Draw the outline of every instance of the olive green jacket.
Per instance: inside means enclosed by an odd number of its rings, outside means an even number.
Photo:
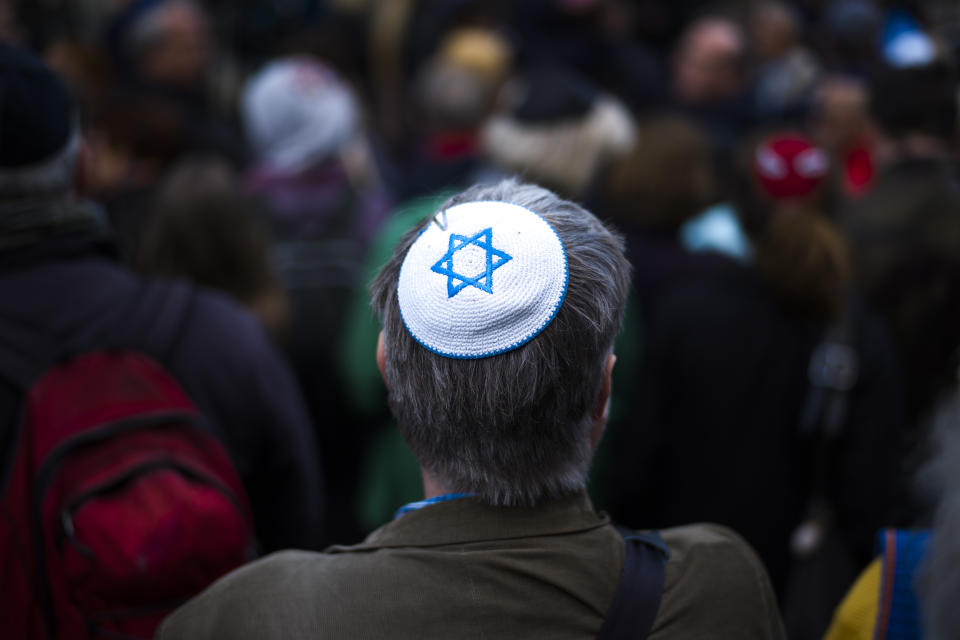
[[[607,518],[596,514],[588,498],[583,495],[531,509],[490,507],[468,498],[433,504],[407,514],[375,531],[361,545],[331,548],[322,553],[291,551],[277,553],[233,572],[172,614],[156,633],[159,639],[374,639],[588,639],[596,637],[615,592],[625,556],[624,542]],[[651,640],[706,638],[747,640],[784,638],[776,603],[764,570],[752,550],[731,531],[706,524],[661,531],[671,553],[660,607]]]

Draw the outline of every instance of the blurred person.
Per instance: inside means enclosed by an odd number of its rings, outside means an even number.
[[[673,92],[679,103],[688,105],[721,104],[740,98],[744,84],[744,68],[746,49],[745,35],[739,26],[731,20],[718,17],[707,17],[699,20],[690,25],[682,37],[675,54],[673,82]]]
[[[213,63],[219,63],[211,24],[203,6],[191,0],[133,0],[118,12],[106,34],[121,87],[164,101],[179,112],[186,129],[186,140],[191,152],[220,155],[237,167],[244,165],[245,157],[233,119],[233,97],[228,90],[226,99],[218,101],[215,89],[218,82],[231,73]]]
[[[722,173],[731,164],[729,159],[741,137],[753,123],[755,110],[749,99],[749,90],[747,74],[747,46],[746,35],[739,24],[728,18],[719,16],[706,16],[688,24],[673,53],[670,84],[671,106],[682,114],[695,120],[709,135],[715,150],[717,166],[724,181],[729,177]]]
[[[835,72],[864,79],[868,78],[872,73],[879,60],[879,43],[881,16],[880,9],[873,0],[837,0],[825,4],[820,17],[821,45],[825,66]]]
[[[437,53],[442,41],[459,28],[486,27],[495,24],[499,2],[472,0],[366,0],[368,19],[367,50],[365,58],[368,62],[372,99],[373,129],[384,148],[384,153],[400,165],[407,163],[405,156],[417,150],[409,148],[411,144],[416,145],[415,131],[418,115],[408,90],[418,72],[426,62]]]
[[[910,528],[886,529],[878,535],[879,556],[862,573],[836,612],[825,640],[886,640],[894,638],[926,638],[940,640],[957,637],[960,632],[960,624],[956,604],[960,589],[955,569],[957,542],[960,538],[960,473],[960,397],[955,393],[936,409],[925,450],[928,456],[913,479],[917,490],[930,505],[930,512]]]
[[[668,112],[640,118],[637,123],[636,140],[629,151],[612,159],[601,171],[592,200],[597,213],[615,224],[626,240],[626,254],[633,268],[632,286],[623,327],[617,341],[618,364],[614,372],[613,400],[608,435],[598,450],[590,489],[602,509],[610,501],[617,502],[619,491],[610,468],[616,453],[611,446],[619,440],[621,431],[635,427],[630,418],[634,410],[634,379],[638,375],[646,342],[644,320],[656,315],[660,297],[685,280],[700,278],[727,264],[728,259],[713,252],[689,252],[682,244],[680,230],[716,198],[717,190],[711,145],[708,136],[689,119]]]
[[[709,137],[694,123],[680,115],[660,114],[641,119],[638,123],[636,141],[630,151],[612,160],[599,179],[599,210],[610,218],[624,232],[627,243],[627,254],[634,268],[633,291],[645,314],[655,307],[658,293],[670,286],[674,278],[698,275],[716,266],[716,256],[691,253],[680,244],[679,232],[682,225],[704,210],[715,198],[718,192]]]
[[[247,490],[253,510],[254,526],[264,550],[317,544],[322,506],[312,430],[302,400],[288,369],[255,321],[224,296],[196,290],[182,283],[141,278],[117,264],[103,211],[75,195],[81,141],[74,107],[63,84],[30,53],[5,46],[1,48],[3,97],[0,186],[0,257],[3,292],[0,315],[11,322],[22,322],[50,341],[51,350],[78,344],[96,347],[115,343],[153,358],[169,370],[203,414],[212,433],[223,443]],[[0,412],[3,416],[0,459],[8,460],[21,398],[5,384],[0,387]],[[166,344],[155,335],[160,318],[174,318],[181,317],[173,344]]]
[[[53,39],[43,50],[43,59],[62,77],[76,97],[82,115],[86,118],[97,112],[113,80],[106,57],[100,49],[81,40],[71,37],[61,37]]]
[[[8,44],[19,45],[23,45],[25,38],[24,30],[18,16],[17,5],[13,0],[3,0],[0,4],[0,41]]]
[[[152,202],[153,210],[134,266],[141,272],[153,276],[186,278],[197,284],[225,292],[253,313],[277,344],[282,344],[289,331],[290,315],[289,302],[271,263],[268,236],[249,199],[243,195],[238,179],[224,163],[214,160],[193,159],[180,162],[165,179]]]
[[[648,40],[634,36],[639,23],[637,3],[625,0],[529,0],[506,4],[506,23],[518,50],[518,58],[525,67],[557,66],[588,78],[606,93],[616,96],[633,112],[663,105],[667,72],[661,54],[647,45]]]
[[[351,89],[326,64],[306,56],[275,59],[252,76],[244,87],[240,108],[254,162],[242,178],[245,193],[261,202],[271,234],[271,254],[274,268],[290,303],[290,331],[284,343],[316,423],[323,456],[329,515],[324,539],[329,542],[360,539],[352,509],[359,463],[368,431],[349,414],[345,399],[352,391],[336,369],[336,356],[348,330],[349,302],[362,291],[362,265],[369,245],[387,214],[389,202],[373,165],[363,127],[361,107]],[[343,431],[341,425],[353,422],[358,428]]]
[[[611,158],[628,150],[634,141],[635,129],[632,117],[620,101],[597,91],[590,82],[576,74],[558,67],[526,69],[507,92],[508,98],[504,106],[487,122],[482,133],[483,145],[492,162],[503,170],[513,172],[554,189],[570,198],[583,199],[587,194],[601,166]]]
[[[954,377],[950,364],[954,345],[960,343],[960,202],[956,164],[957,108],[957,76],[945,63],[937,62],[927,65],[885,69],[872,84],[870,108],[879,131],[878,172],[871,190],[846,208],[842,215],[853,252],[855,275],[868,303],[881,314],[894,336],[906,392],[907,414],[910,424],[917,425]]]
[[[145,81],[161,86],[193,92],[202,85],[213,54],[212,37],[207,17],[199,5],[189,0],[163,0],[153,2],[131,24],[126,43],[128,50],[134,57],[132,61],[138,73]]]
[[[758,66],[754,89],[759,118],[778,117],[782,119],[803,110],[818,80],[820,73],[819,64],[813,53],[803,46],[802,24],[799,17],[790,5],[780,2],[765,1],[754,8],[750,17],[750,41]]]
[[[851,199],[868,191],[876,172],[875,143],[876,133],[869,114],[869,89],[865,82],[851,76],[831,75],[824,79],[813,95],[810,117],[810,127],[819,144],[831,155],[832,160],[837,167],[843,196]]]
[[[864,313],[848,312],[851,282],[848,250],[839,231],[829,222],[818,205],[829,167],[826,155],[801,134],[780,130],[746,145],[737,165],[742,187],[736,211],[750,242],[749,259],[676,260],[698,269],[678,270],[661,288],[654,305],[640,308],[643,346],[639,371],[631,385],[635,405],[624,426],[610,434],[615,455],[609,484],[617,490],[608,509],[624,522],[653,521],[667,527],[682,521],[705,519],[733,527],[758,550],[781,597],[787,595],[792,569],[791,539],[822,501],[832,506],[829,533],[837,532],[855,563],[867,562],[873,533],[891,504],[902,422],[894,355],[884,328]],[[840,344],[844,354],[855,353],[839,396],[830,384],[841,384],[811,375],[822,369],[819,353],[838,351],[822,345]],[[827,415],[840,415],[827,446],[821,447],[823,425]],[[821,448],[830,449],[824,480],[819,476]],[[833,567],[842,583],[856,568]],[[824,408],[838,402],[837,414]]]
[[[151,206],[161,179],[189,149],[187,125],[181,112],[168,102],[139,92],[117,89],[107,93],[100,105],[91,115],[86,127],[79,187],[83,195],[103,203],[116,239],[121,258],[131,265],[138,252],[153,210]]]
[[[113,8],[113,17],[105,36],[111,66],[108,84],[84,115],[86,139],[80,189],[86,195],[103,202],[118,240],[122,258],[131,265],[139,251],[144,231],[149,225],[151,206],[159,182],[177,161],[190,154],[212,155],[229,160],[235,166],[241,165],[244,155],[240,138],[228,119],[215,111],[209,99],[207,83],[208,67],[213,55],[212,33],[201,6],[187,0],[134,0]],[[61,68],[72,70],[78,63],[61,46],[48,49],[48,57]],[[93,87],[87,84],[82,96],[87,96]]]
[[[384,324],[376,357],[390,390],[390,406],[421,465],[425,499],[400,508],[396,518],[355,547],[335,547],[322,554],[284,552],[226,577],[164,621],[157,638],[258,637],[304,638],[325,635],[371,638],[445,638],[456,636],[585,638],[618,637],[684,638],[699,635],[746,638],[784,637],[764,570],[748,547],[726,529],[709,525],[661,531],[660,538],[622,536],[606,517],[597,515],[584,491],[591,454],[603,430],[615,356],[611,352],[629,286],[629,271],[620,240],[585,210],[538,187],[505,181],[495,185],[474,187],[448,200],[437,212],[406,234],[372,285],[373,303]],[[618,591],[620,575],[651,580],[643,596]],[[643,611],[636,628],[618,626],[619,616]]]
[[[330,68],[318,60],[303,56],[275,60],[254,74],[245,85],[240,104],[241,114],[254,162],[244,176],[245,189],[267,202],[277,234],[286,239],[304,239],[327,236],[355,240],[358,254],[375,232],[384,213],[385,203],[365,140],[361,107],[349,86]]]
[[[482,181],[486,166],[481,148],[481,129],[496,107],[498,98],[512,68],[512,50],[499,35],[488,29],[457,29],[444,40],[436,55],[429,59],[417,73],[413,93],[415,106],[422,119],[417,131],[424,141],[426,161],[421,170],[422,176],[419,181],[449,188],[465,183]],[[426,178],[437,173],[443,178]]]
[[[496,107],[503,87],[513,68],[513,52],[506,40],[496,32],[486,28],[464,28],[453,29],[439,43],[437,51],[413,72],[404,100],[413,121],[406,126],[409,138],[401,152],[393,152],[380,141],[375,147],[377,163],[388,187],[399,202],[443,190],[457,189],[465,185],[489,180],[490,169],[482,142],[482,129]]]

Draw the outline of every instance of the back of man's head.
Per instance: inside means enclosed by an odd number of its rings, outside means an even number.
[[[74,186],[79,145],[79,137],[72,100],[65,86],[55,74],[30,52],[11,46],[0,44],[0,201],[19,200],[57,196],[70,192]]]
[[[141,79],[157,85],[190,89],[201,84],[213,52],[213,40],[208,17],[202,6],[193,0],[145,0],[132,4],[128,12],[128,32],[124,35],[125,46],[124,53],[131,58]]]
[[[629,269],[621,239],[585,210],[541,188],[508,180],[496,185],[474,187],[448,200],[434,217],[406,234],[372,285],[373,304],[384,325],[385,373],[389,388],[391,409],[422,467],[447,490],[472,493],[494,505],[529,505],[582,491],[591,454],[590,432],[596,421],[596,405],[629,289]]]
[[[740,26],[732,20],[718,16],[706,16],[690,24],[682,35],[674,57],[673,74],[673,89],[676,97],[682,104],[699,105],[730,101],[735,99],[742,90],[746,44],[746,38]]]
[[[951,144],[957,134],[958,102],[957,76],[949,66],[942,62],[934,62],[927,65],[883,68],[872,84],[871,111],[884,133],[895,140],[913,134],[926,135]]]

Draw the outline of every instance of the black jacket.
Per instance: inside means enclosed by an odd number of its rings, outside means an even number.
[[[788,539],[805,514],[815,446],[799,435],[800,419],[809,388],[807,372],[812,351],[826,329],[791,315],[778,307],[770,290],[754,269],[731,262],[721,269],[716,265],[675,277],[654,296],[640,290],[643,352],[639,375],[632,382],[632,404],[628,419],[609,433],[616,454],[609,483],[616,488],[616,501],[608,507],[615,518],[631,526],[666,527],[693,521],[712,521],[734,528],[752,544],[764,561],[776,586],[782,586],[788,568]],[[853,332],[861,360],[861,376],[849,399],[849,412],[837,462],[831,470],[828,489],[839,513],[840,523],[857,552],[869,557],[874,529],[883,523],[895,479],[902,415],[896,366],[889,337],[870,317],[859,317]],[[635,269],[648,270],[641,262]]]
[[[165,365],[202,411],[231,456],[249,494],[258,535],[265,551],[289,547],[312,548],[320,545],[321,493],[319,467],[313,431],[293,377],[254,319],[221,294],[197,290],[174,344],[158,348],[147,339],[157,320],[150,314],[135,311],[150,298],[162,313],[164,291],[169,291],[170,284],[146,280],[115,263],[92,236],[77,235],[52,239],[21,249],[0,253],[0,317],[23,321],[60,344],[101,345],[123,335],[123,346],[139,350]],[[9,461],[22,397],[11,385],[0,382],[0,461]]]

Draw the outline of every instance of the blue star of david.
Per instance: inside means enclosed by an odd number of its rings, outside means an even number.
[[[432,271],[448,277],[447,284],[448,298],[451,298],[467,287],[472,286],[488,293],[493,293],[493,272],[513,258],[505,252],[493,247],[492,242],[492,227],[483,230],[470,237],[457,234],[450,234],[448,251],[431,267]],[[471,276],[458,273],[454,270],[453,258],[455,253],[471,245],[477,246],[486,252],[485,269],[477,275]]]

